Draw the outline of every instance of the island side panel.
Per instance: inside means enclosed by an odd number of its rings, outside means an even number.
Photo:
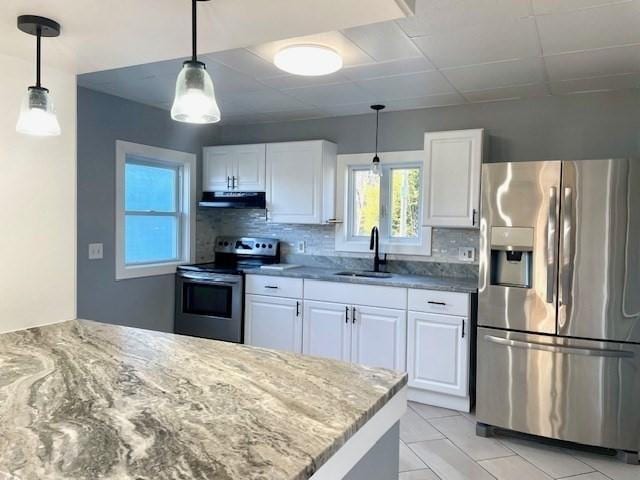
[[[344,480],[397,480],[399,475],[399,421],[392,428],[387,431],[366,454],[352,469],[344,478]]]

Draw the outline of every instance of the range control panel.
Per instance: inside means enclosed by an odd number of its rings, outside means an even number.
[[[279,243],[279,239],[269,238],[241,237],[216,237],[215,252],[240,255],[249,255],[276,256],[278,251]]]

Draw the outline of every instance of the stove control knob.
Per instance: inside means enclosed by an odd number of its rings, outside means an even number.
[[[270,248],[273,248],[272,244],[270,244],[269,243],[268,248],[272,249]]]

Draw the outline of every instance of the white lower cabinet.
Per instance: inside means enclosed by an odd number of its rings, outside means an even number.
[[[469,336],[467,330],[467,319],[455,316],[410,311],[408,315],[409,339],[407,354],[408,385],[415,388],[438,393],[460,397],[467,397],[469,393]]]
[[[351,341],[351,323],[349,319],[349,306],[334,303],[311,301],[305,300],[304,304],[302,348],[304,354],[346,361],[350,361]]]
[[[328,302],[310,301],[306,300],[304,305],[303,328],[303,353],[305,354],[352,362],[370,366],[387,368],[404,371],[405,367],[406,339],[406,311],[363,306],[353,306]]]
[[[245,298],[245,343],[249,345],[298,353],[302,353],[302,337],[301,300],[296,299],[247,294]]]
[[[391,309],[363,306],[354,306],[352,312],[353,317],[352,326],[351,361],[355,363],[404,371],[406,366],[405,362],[406,352],[406,311]]]

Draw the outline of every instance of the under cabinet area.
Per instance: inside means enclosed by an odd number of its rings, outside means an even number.
[[[204,147],[203,152],[203,191],[237,191],[254,192],[265,191],[265,166],[266,144],[251,144],[247,145],[233,145]]]
[[[415,401],[466,411],[470,409],[471,399],[469,383],[471,316],[471,294],[464,293],[338,282],[264,275],[247,274],[245,305],[245,343],[252,345],[408,372],[409,398]]]

